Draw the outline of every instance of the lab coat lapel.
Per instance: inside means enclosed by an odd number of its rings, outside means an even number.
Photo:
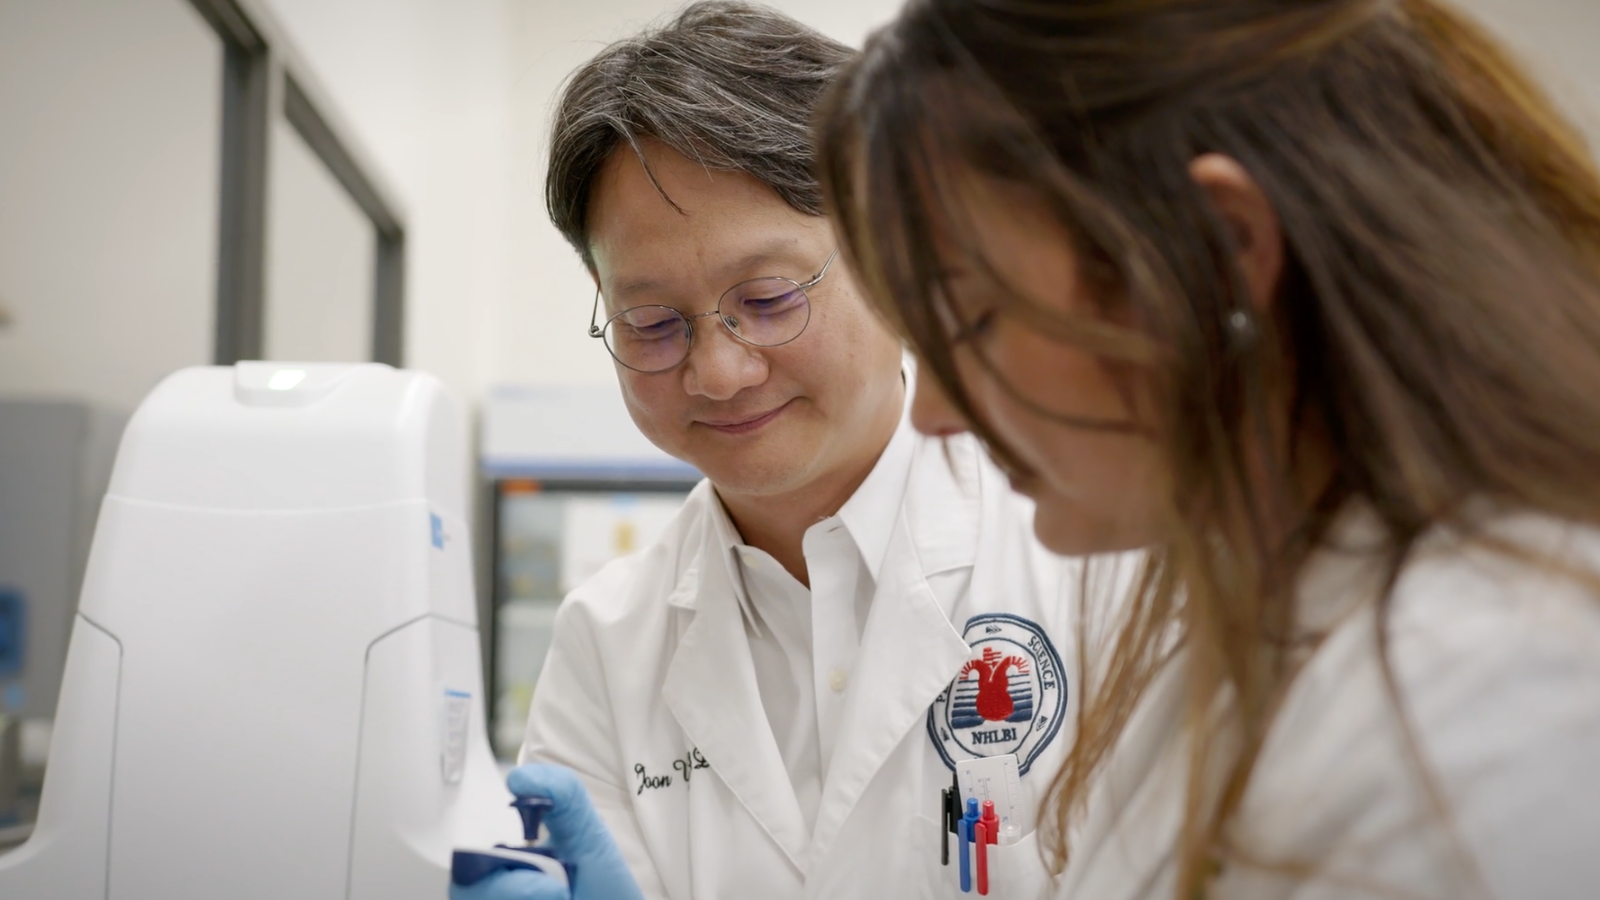
[[[831,845],[875,774],[908,733],[923,726],[929,707],[970,655],[970,648],[950,622],[925,579],[924,570],[902,510],[883,563],[848,700],[843,711],[836,745],[838,749],[830,763],[808,861],[813,867]]]
[[[741,612],[715,538],[707,539],[689,576],[697,582],[681,585],[687,593],[675,595],[694,615],[679,641],[662,688],[663,699],[692,743],[701,751],[715,773],[799,869],[807,838],[803,815],[762,705]]]

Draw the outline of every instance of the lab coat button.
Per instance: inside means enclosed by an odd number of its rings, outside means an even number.
[[[848,674],[841,669],[835,668],[829,674],[828,682],[831,689],[836,692],[842,692],[846,687],[848,683]]]

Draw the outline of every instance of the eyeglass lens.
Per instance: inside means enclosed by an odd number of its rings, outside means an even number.
[[[735,336],[749,344],[765,347],[782,345],[797,338],[809,322],[809,300],[804,290],[795,282],[779,278],[763,278],[742,283],[730,289],[719,300],[717,315]],[[641,372],[657,372],[675,367],[687,357],[691,341],[692,329],[690,319],[669,306],[642,306],[623,311],[606,322],[604,336],[607,347],[623,365]]]

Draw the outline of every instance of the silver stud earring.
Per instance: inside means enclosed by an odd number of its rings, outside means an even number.
[[[1227,325],[1229,333],[1229,341],[1235,349],[1243,350],[1253,345],[1258,335],[1258,329],[1254,315],[1246,309],[1237,309],[1230,314],[1227,319]]]

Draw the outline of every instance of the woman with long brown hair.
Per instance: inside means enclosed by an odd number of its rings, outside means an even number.
[[[1079,738],[1046,806],[1063,897],[1593,897],[1600,888],[1600,180],[1580,139],[1493,39],[1440,0],[914,0],[851,68],[821,119],[822,172],[850,267],[922,359],[914,418],[926,432],[976,431],[1037,506],[1036,532],[1052,549],[1077,555],[1149,547],[1147,570],[1113,621],[1086,621]]]

